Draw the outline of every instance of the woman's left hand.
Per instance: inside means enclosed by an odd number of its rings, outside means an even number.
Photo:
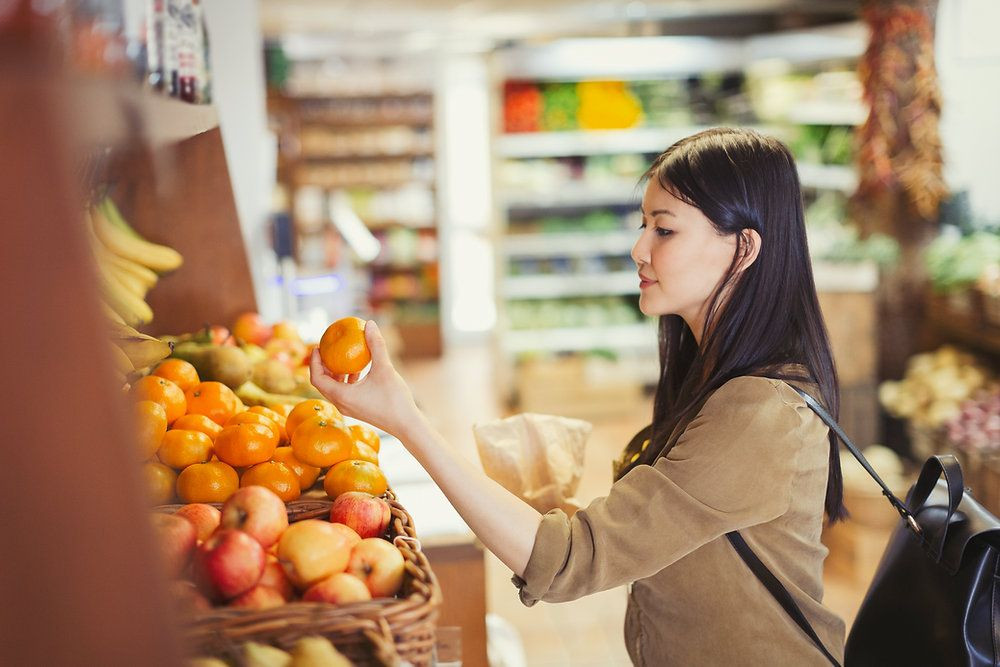
[[[388,355],[385,342],[374,321],[369,320],[365,327],[365,338],[373,360],[368,373],[359,379],[359,374],[343,375],[330,374],[321,361],[318,349],[314,350],[310,362],[310,378],[314,387],[337,407],[345,415],[359,419],[399,437],[405,429],[423,417],[416,405],[408,386],[392,365]]]

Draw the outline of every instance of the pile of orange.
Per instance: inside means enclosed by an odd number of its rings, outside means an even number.
[[[365,491],[379,496],[386,491],[387,481],[378,464],[379,436],[372,428],[362,425],[347,426],[339,410],[326,400],[303,400],[286,413],[263,406],[246,407],[230,388],[218,382],[202,382],[192,364],[178,359],[168,359],[155,368],[152,374],[137,381],[132,387],[139,454],[154,504],[166,504],[177,498],[184,503],[223,502],[241,486],[259,485],[270,489],[287,502],[314,486],[325,470],[324,489],[331,498],[348,491]]]

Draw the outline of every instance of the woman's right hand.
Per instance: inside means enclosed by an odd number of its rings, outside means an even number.
[[[410,390],[389,359],[385,342],[374,321],[368,320],[365,327],[365,336],[372,360],[368,373],[359,379],[359,374],[343,375],[331,374],[322,363],[318,349],[314,350],[310,362],[310,378],[314,387],[337,407],[343,414],[363,421],[399,437],[406,427],[423,418],[415,403]]]

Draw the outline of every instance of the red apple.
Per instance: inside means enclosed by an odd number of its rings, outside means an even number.
[[[242,530],[256,539],[265,550],[277,541],[288,526],[287,511],[284,502],[272,491],[264,487],[255,485],[242,488],[237,491],[223,504],[220,527]]]
[[[349,573],[341,572],[330,576],[313,585],[304,592],[303,601],[324,602],[339,605],[370,600],[372,596],[364,582]]]
[[[366,585],[373,598],[393,596],[402,585],[405,566],[405,560],[397,547],[382,538],[365,538],[354,547],[346,571],[362,580]]]
[[[347,531],[354,532],[345,526],[338,528],[333,524],[321,520],[311,519],[294,523],[284,532],[279,542],[278,559],[292,583],[300,590],[304,590],[315,583],[333,574],[344,571],[350,558],[352,540]]]
[[[184,506],[175,512],[175,516],[180,516],[186,519],[192,523],[196,529],[197,539],[200,542],[205,540],[220,526],[221,514],[220,510],[213,506],[203,503],[193,503]]]
[[[181,517],[169,514],[156,513],[152,515],[153,528],[166,566],[166,571],[169,577],[176,577],[181,573],[191,558],[197,539],[196,530],[193,524]]]
[[[237,317],[232,327],[232,334],[245,342],[263,346],[270,338],[272,334],[272,328],[268,326],[264,325],[259,315],[254,312],[246,312]]]
[[[259,610],[268,609],[284,605],[287,602],[280,592],[270,587],[258,584],[248,591],[238,596],[229,602],[227,606]]]
[[[354,530],[345,524],[337,523],[331,523],[330,525],[333,530],[343,535],[347,542],[349,550],[352,550],[362,539]]]
[[[211,602],[202,594],[192,582],[184,580],[176,580],[169,583],[168,592],[175,607],[182,613],[188,613],[211,610],[212,606]]]
[[[238,530],[221,528],[197,548],[195,559],[195,576],[204,591],[211,597],[217,599],[230,599],[242,594],[257,585],[263,573],[266,561],[264,549],[257,540],[246,533]]]
[[[353,529],[361,538],[377,537],[385,534],[391,520],[391,510],[389,505],[385,500],[364,492],[346,492],[337,496],[331,507],[330,521],[347,525]]]
[[[294,588],[281,565],[276,556],[268,554],[266,560],[264,571],[260,580],[257,586],[266,586],[274,589],[278,591],[286,601],[290,601],[294,595]]]

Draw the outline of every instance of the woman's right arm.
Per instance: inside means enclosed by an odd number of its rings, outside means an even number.
[[[408,388],[389,360],[384,341],[374,322],[369,321],[365,330],[366,340],[372,355],[372,365],[369,373],[363,378],[330,375],[322,365],[318,352],[314,352],[311,361],[311,378],[315,387],[345,414],[365,421],[396,436],[429,474],[483,544],[519,576],[523,574],[531,553],[541,516],[536,510],[484,474],[481,468],[464,457],[435,430],[417,407]]]

